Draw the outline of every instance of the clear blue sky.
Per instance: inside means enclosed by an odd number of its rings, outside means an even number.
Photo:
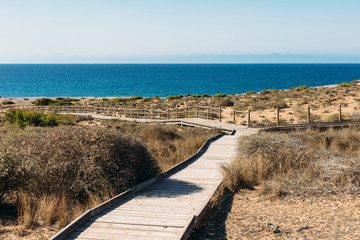
[[[61,0],[57,1],[41,0],[0,0],[0,63],[35,62],[216,62],[360,62],[360,0],[355,0],[177,0]]]

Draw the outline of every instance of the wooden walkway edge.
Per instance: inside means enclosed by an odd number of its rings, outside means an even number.
[[[120,194],[98,206],[87,211],[72,222],[51,238],[51,240],[56,240],[63,239],[66,237],[77,228],[82,225],[85,221],[99,213],[109,207],[115,204],[120,202],[152,184],[164,178],[169,176],[173,173],[184,167],[194,161],[197,157],[201,156],[204,152],[209,147],[210,143],[220,138],[224,134],[220,134],[207,140],[198,151],[194,155],[175,166],[165,172],[134,187]],[[194,218],[189,223],[189,227],[193,226]]]

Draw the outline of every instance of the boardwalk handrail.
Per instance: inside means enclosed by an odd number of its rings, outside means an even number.
[[[259,110],[251,110],[241,111],[234,108],[230,109],[228,108],[209,106],[198,106],[200,105],[169,108],[165,109],[157,108],[128,108],[105,106],[76,105],[56,106],[13,105],[13,106],[0,106],[0,113],[6,112],[9,109],[14,109],[31,110],[46,113],[52,112],[55,113],[67,113],[90,114],[122,118],[141,119],[158,119],[162,120],[169,119],[194,118],[223,121],[224,120],[231,123],[250,126],[254,127],[258,125],[266,125],[289,126],[298,124],[302,122],[309,124],[319,122],[319,114],[312,111],[322,111],[321,116],[327,116],[334,120],[324,122],[341,122],[345,120],[345,116],[350,115],[344,112],[345,108],[360,109],[360,105],[354,105],[322,107],[316,107],[282,108],[278,108]],[[282,119],[285,114],[294,116],[297,115],[298,121],[289,123]],[[259,118],[263,120],[264,124],[255,121]]]
[[[193,162],[197,158],[204,153],[212,141],[213,142],[225,134],[221,133],[217,135],[206,140],[196,153],[187,159],[178,164],[166,171],[162,173],[157,176],[145,181],[126,191],[91,209],[88,210],[61,230],[57,234],[50,238],[50,240],[59,240],[63,239],[88,219],[93,216],[99,213],[105,209],[115,204],[120,202],[145,188],[154,183],[164,178],[169,176],[178,170]]]

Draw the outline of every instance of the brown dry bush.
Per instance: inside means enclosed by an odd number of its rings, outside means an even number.
[[[100,202],[145,180],[158,174],[159,170],[158,166],[143,143],[127,134],[109,129],[77,126],[67,127],[66,126],[48,129],[30,128],[23,131],[5,135],[0,142],[0,152],[5,153],[13,159],[21,159],[21,171],[17,172],[17,176],[22,180],[26,175],[26,180],[13,189],[4,189],[16,191],[20,194],[20,218],[25,225],[30,225],[31,221],[40,224],[49,224],[58,223],[62,225],[66,224],[77,214],[91,203],[94,199],[99,198]],[[49,211],[51,205],[53,209],[58,211]],[[44,212],[53,212],[50,216]]]
[[[244,137],[239,140],[237,158],[229,165],[223,167],[224,173],[224,182],[226,187],[233,191],[235,191],[241,187],[253,187],[260,186],[261,193],[266,193],[277,197],[286,194],[322,194],[332,192],[358,192],[360,189],[360,155],[348,155],[349,151],[359,153],[358,149],[359,141],[359,132],[356,133],[343,131],[341,140],[335,138],[335,134],[327,132],[321,134],[317,133],[294,133],[290,134],[268,133],[261,133],[256,135]],[[355,143],[350,144],[351,140]]]
[[[218,131],[199,128],[197,128],[164,125],[146,125],[133,123],[129,123],[117,120],[111,120],[103,123],[107,128],[114,128],[120,131],[127,132],[136,135],[143,141],[162,170],[164,171],[187,158],[196,153],[196,152],[207,139],[219,133]]]

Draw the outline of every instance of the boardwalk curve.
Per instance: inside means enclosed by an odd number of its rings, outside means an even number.
[[[235,135],[225,135],[208,142],[198,154],[187,162],[176,167],[171,171],[167,173],[159,180],[155,180],[145,185],[145,187],[131,194],[128,194],[119,201],[115,203],[110,203],[101,209],[92,213],[85,213],[86,217],[74,221],[72,226],[66,228],[53,237],[52,240],[65,239],[158,239],[186,239],[190,233],[192,228],[202,215],[211,198],[222,182],[221,164],[231,161],[235,153],[237,136],[254,133],[254,129],[248,129],[244,127],[238,127]],[[214,127],[215,122],[211,123],[202,122],[202,124]],[[187,122],[187,124],[199,124],[201,123]]]

